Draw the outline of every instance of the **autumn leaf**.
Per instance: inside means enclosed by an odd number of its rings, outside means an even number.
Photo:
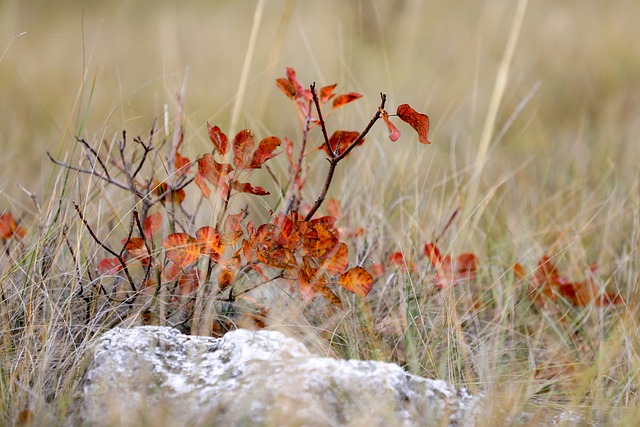
[[[388,113],[384,110],[382,110],[381,116],[383,120],[387,127],[389,134],[389,139],[393,142],[397,141],[401,135],[400,132],[394,124],[389,120]]]
[[[209,123],[207,123],[208,131],[210,139],[214,146],[217,151],[222,155],[226,155],[228,148],[228,139],[226,135],[222,132],[218,126],[211,127]]]
[[[186,233],[176,233],[168,235],[162,242],[162,245],[166,252],[166,256],[178,266],[178,267],[183,268],[196,261],[197,261],[201,254],[199,245],[197,240]]]
[[[375,263],[370,266],[370,269],[373,276],[378,277],[380,277],[385,274],[386,270],[383,264],[381,263]]]
[[[397,107],[397,114],[399,118],[413,127],[418,134],[419,141],[424,144],[430,144],[428,137],[429,127],[430,129],[429,117],[416,111],[407,104],[403,104]]]
[[[232,271],[224,269],[221,269],[218,275],[218,287],[221,291],[226,289],[229,285],[230,286],[233,281],[234,277],[234,273]]]
[[[176,151],[174,162],[175,172],[177,176],[185,175],[189,172],[191,163],[190,159],[181,155]]]
[[[241,170],[247,167],[251,160],[251,156],[254,149],[255,143],[254,136],[247,128],[237,133],[233,141],[234,155],[233,162],[237,169]]]
[[[255,195],[269,195],[270,193],[263,188],[259,186],[253,186],[249,183],[240,183],[239,181],[233,180],[231,183],[231,187],[235,190],[239,192],[247,193]]]
[[[336,109],[341,107],[360,98],[362,95],[358,93],[354,92],[351,92],[347,94],[338,95],[338,96],[334,98],[332,105],[332,109]]]
[[[281,142],[279,138],[275,136],[270,136],[261,140],[258,147],[254,152],[251,160],[248,167],[253,169],[257,168],[261,168],[262,164],[268,160],[276,156],[279,153],[274,153],[274,150],[280,146]]]
[[[246,210],[242,209],[238,214],[229,215],[225,218],[224,225],[224,231],[222,236],[222,240],[223,244],[227,246],[231,246],[235,244],[243,235],[242,224],[242,220],[246,215]]]
[[[479,261],[476,255],[471,253],[463,253],[454,258],[450,255],[442,255],[437,246],[433,243],[427,243],[423,249],[436,271],[434,278],[436,286],[440,289],[446,289],[456,286],[462,282],[475,279]]]
[[[12,237],[15,237],[19,239],[23,238],[26,234],[26,230],[22,227],[18,225],[11,213],[4,213],[0,215],[0,239],[8,239]]]
[[[346,151],[349,146],[357,139],[360,133],[355,131],[348,131],[336,130],[332,135],[329,140],[329,144],[332,150],[337,156]],[[332,158],[332,154],[328,150],[326,144],[323,144],[320,148],[326,152]],[[360,145],[364,143],[364,137],[357,143]]]
[[[284,136],[285,150],[289,163],[292,169],[292,170],[296,168],[296,165],[293,156],[293,150],[294,148],[293,143],[289,138],[285,137]]]
[[[111,275],[115,274],[123,269],[123,267],[118,258],[114,257],[115,258],[106,258],[101,260],[98,264],[97,268],[100,274],[107,275]]]
[[[325,86],[320,89],[319,100],[321,104],[325,103],[335,96],[335,94],[333,94],[333,91],[337,85],[338,84],[334,84],[326,86]]]
[[[358,266],[355,266],[339,276],[337,283],[344,288],[351,292],[355,293],[363,298],[369,293],[373,286],[374,282],[372,275],[363,268]]]
[[[221,177],[225,177],[233,170],[233,166],[229,164],[225,163],[221,164],[217,162],[212,154],[207,153],[197,160],[198,164],[198,172],[204,177],[208,180],[215,185],[219,181]]]
[[[321,268],[328,274],[334,276],[344,273],[348,266],[349,261],[348,258],[348,248],[346,244],[342,242],[340,242],[336,250],[327,258],[323,260]]]
[[[149,252],[146,247],[144,239],[139,237],[132,237],[127,242],[126,238],[123,242],[125,244],[125,248],[128,254],[135,260],[140,261],[143,265],[147,265],[150,260],[150,256]]]
[[[207,185],[204,179],[203,175],[198,172],[194,175],[194,180],[196,184],[200,190],[204,198],[208,199],[211,195],[211,191]]]
[[[296,89],[295,86],[289,79],[285,78],[280,78],[276,79],[276,84],[284,94],[288,96],[290,99],[295,100],[297,97]]]
[[[183,268],[182,268],[171,262],[170,261],[162,270],[161,275],[161,279],[163,283],[172,282],[176,280],[180,276],[183,274]]]
[[[196,239],[199,245],[201,254],[208,256],[216,262],[218,262],[224,251],[224,247],[221,241],[221,235],[214,227],[208,226],[200,227],[196,232]]]
[[[296,93],[295,98],[304,97],[307,101],[311,99],[311,95],[309,90],[304,87],[299,81],[296,74],[295,70],[290,67],[286,67],[285,72],[286,76],[289,82],[294,86]]]
[[[157,231],[162,225],[162,212],[158,212],[147,216],[144,222],[143,228],[144,234],[147,239],[152,239]]]

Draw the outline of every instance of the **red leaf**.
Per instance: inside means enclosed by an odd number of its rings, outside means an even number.
[[[242,209],[239,213],[227,216],[224,222],[224,233],[222,237],[224,245],[230,246],[234,245],[243,235],[242,224],[242,220],[246,215],[246,210]]]
[[[436,286],[440,289],[444,289],[456,286],[464,281],[475,279],[477,267],[479,262],[477,256],[471,253],[465,253],[458,255],[454,260],[451,255],[442,255],[440,251],[434,243],[426,243],[424,250],[436,272],[434,277]]]
[[[231,182],[232,188],[239,192],[247,193],[255,195],[266,195],[271,194],[263,188],[258,186],[253,186],[248,183],[241,183],[235,180]]]
[[[251,159],[251,155],[254,149],[255,144],[254,137],[248,129],[239,131],[233,140],[234,154],[233,162],[236,168],[241,170],[248,166]]]
[[[382,118],[386,125],[389,133],[389,139],[393,142],[397,141],[401,135],[400,132],[394,124],[390,121],[388,117],[388,113],[384,110],[382,110],[382,115],[381,113]]]
[[[198,172],[204,177],[208,180],[215,185],[215,183],[220,179],[218,178],[226,176],[233,170],[233,166],[227,163],[221,164],[217,162],[212,154],[206,152],[198,161]]]
[[[331,150],[335,152],[336,155],[339,155],[345,151],[358,137],[361,133],[354,131],[348,131],[336,130],[332,135],[329,140],[329,145],[331,146]],[[327,155],[331,156],[325,143],[321,147],[327,154]],[[357,144],[360,145],[365,142],[363,137]]]
[[[196,261],[197,261],[201,254],[199,245],[197,240],[186,233],[176,233],[168,235],[162,242],[162,245],[166,252],[166,256],[178,266],[178,267],[183,268]]]
[[[356,266],[339,276],[337,283],[346,289],[364,298],[369,293],[372,288],[374,283],[372,275],[364,269],[362,267]]]
[[[158,212],[147,216],[147,218],[145,219],[143,228],[145,237],[148,239],[152,239],[155,234],[162,224],[162,212]]]
[[[250,163],[248,167],[251,168],[261,168],[262,164],[268,160],[276,156],[279,153],[274,153],[273,151],[280,146],[281,142],[279,138],[275,136],[270,136],[261,140],[258,147],[254,152]]]
[[[115,274],[123,269],[122,265],[118,259],[119,258],[106,258],[101,260],[98,264],[97,268],[100,274],[107,275],[111,275]]]
[[[211,127],[209,123],[207,123],[208,131],[210,139],[214,146],[217,151],[222,155],[226,155],[228,148],[228,139],[226,135],[222,132],[218,126]]]
[[[311,99],[309,90],[304,88],[304,86],[298,81],[295,70],[288,66],[285,70],[286,75],[290,83],[295,87],[296,93],[296,98],[303,96],[308,100]]]
[[[198,172],[197,174],[196,172],[194,179],[196,184],[200,190],[203,196],[203,197],[208,199],[210,197],[211,191],[207,185],[202,175]]]
[[[429,117],[416,111],[407,104],[403,104],[397,107],[397,114],[399,118],[413,127],[418,134],[419,141],[424,144],[431,144],[428,138],[428,134],[430,126]]]
[[[371,265],[370,269],[373,276],[378,277],[384,275],[385,271],[386,271],[384,265],[380,263],[375,263]]]
[[[333,84],[321,88],[319,96],[319,100],[321,104],[325,103],[335,96],[335,94],[333,94],[333,91],[337,85],[338,84]]]
[[[361,94],[354,92],[349,92],[351,93],[339,95],[333,99],[332,109],[336,109],[341,107],[349,103],[354,101],[362,96]]]
[[[218,276],[218,289],[223,290],[230,286],[233,281],[234,277],[234,273],[232,271],[224,269],[221,269]]]

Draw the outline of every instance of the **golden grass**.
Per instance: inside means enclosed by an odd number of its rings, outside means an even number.
[[[206,123],[250,128],[257,133],[300,138],[295,112],[273,83],[287,65],[295,67],[302,82],[339,83],[339,90],[363,92],[365,98],[331,118],[330,128],[361,129],[377,106],[379,91],[387,92],[390,112],[404,101],[431,116],[433,146],[420,146],[407,126],[397,144],[389,143],[382,125],[340,167],[329,195],[341,199],[350,222],[367,226],[367,235],[349,242],[353,263],[381,261],[392,251],[402,250],[408,258],[421,254],[423,244],[437,236],[455,209],[463,209],[440,243],[448,252],[474,251],[482,261],[476,282],[434,294],[424,259],[417,274],[390,273],[364,301],[345,296],[347,310],[328,316],[322,306],[304,311],[290,299],[272,308],[271,325],[299,335],[320,350],[343,357],[371,358],[403,364],[410,372],[451,381],[488,395],[480,426],[527,414],[532,424],[557,410],[573,408],[602,425],[635,422],[638,412],[637,384],[640,379],[638,286],[640,282],[640,182],[638,173],[640,118],[639,2],[630,0],[608,3],[547,0],[528,2],[492,127],[490,103],[516,13],[516,2],[339,1],[307,2],[265,1],[259,25],[252,26],[257,2],[192,2],[187,6],[151,0],[92,4],[4,1],[0,6],[0,208],[20,216],[29,233],[21,245],[6,246],[0,258],[1,307],[0,312],[0,410],[2,423],[11,424],[25,408],[33,412],[36,424],[60,423],[86,365],[86,347],[106,325],[107,308],[78,301],[77,295],[102,253],[91,241],[68,201],[79,200],[102,237],[118,240],[127,227],[129,204],[106,187],[58,170],[44,155],[48,150],[58,158],[79,157],[75,134],[99,144],[126,129],[130,135],[146,134],[155,117],[164,126],[165,103],[173,120],[176,115],[176,95],[185,87],[186,154],[195,157],[207,149]],[[515,281],[509,267],[518,260],[532,271],[538,258],[549,251],[570,277],[580,279],[593,261],[601,265],[597,283],[624,295],[624,307],[572,309],[557,313],[540,311],[525,296],[526,283]],[[318,158],[308,188],[310,200],[318,194],[325,163]],[[267,215],[264,205],[254,201],[251,214],[264,219]],[[89,322],[79,323],[80,309],[89,311]],[[254,50],[249,48],[252,27],[257,33]],[[35,194],[37,207],[17,184]]]

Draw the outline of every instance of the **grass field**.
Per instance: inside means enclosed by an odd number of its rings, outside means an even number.
[[[86,151],[74,140],[77,135],[96,145],[118,139],[122,133],[146,136],[156,118],[160,137],[171,139],[179,107],[178,94],[184,93],[184,154],[193,159],[210,149],[206,123],[217,124],[229,135],[248,127],[259,136],[286,135],[298,143],[303,135],[294,109],[273,82],[291,65],[302,82],[337,83],[339,92],[359,91],[363,98],[331,115],[329,129],[361,130],[378,108],[380,91],[387,94],[389,112],[404,102],[431,116],[431,146],[422,145],[406,125],[400,140],[392,144],[380,122],[367,137],[367,142],[340,165],[328,196],[341,200],[346,220],[367,232],[348,241],[352,264],[384,263],[397,250],[418,267],[411,273],[389,267],[365,300],[341,292],[345,310],[333,310],[322,301],[305,308],[296,295],[287,299],[273,283],[254,296],[271,306],[268,325],[301,337],[318,351],[342,357],[365,358],[397,362],[413,373],[447,380],[487,395],[479,425],[543,422],[556,411],[573,410],[601,425],[632,425],[639,416],[640,348],[638,289],[640,282],[640,44],[640,5],[637,1],[429,2],[419,0],[302,2],[293,0],[189,2],[188,6],[168,1],[59,2],[4,0],[0,6],[0,212],[11,212],[28,232],[22,240],[3,240],[0,258],[0,422],[7,425],[21,420],[39,425],[61,423],[78,387],[91,343],[117,317],[119,308],[96,297],[90,305],[77,294],[97,284],[96,265],[107,254],[93,241],[70,202],[78,201],[97,234],[115,246],[127,233],[133,199],[108,185],[53,165],[45,153],[71,164],[86,164]],[[621,294],[624,304],[601,307],[592,304],[576,307],[561,300],[542,308],[532,303],[526,292],[538,260],[546,253],[570,280],[584,280],[597,263],[593,279],[600,289]],[[480,259],[476,280],[442,291],[434,291],[433,272],[423,254],[423,245],[441,235],[438,244],[447,253],[473,252]],[[255,173],[273,194],[263,199],[238,198],[231,210],[248,205],[251,219],[265,221],[279,200],[267,173]],[[320,191],[327,166],[321,155],[312,159],[305,195],[312,202]],[[219,203],[200,208],[197,227],[217,217]],[[517,262],[525,266],[526,278],[514,277],[512,266]],[[196,209],[196,192],[187,196],[188,209]],[[273,170],[282,173],[287,162],[278,158]],[[322,135],[312,132],[309,140],[319,144]]]

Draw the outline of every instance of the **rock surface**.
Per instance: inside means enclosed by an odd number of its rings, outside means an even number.
[[[476,400],[463,389],[457,390],[442,381],[427,379],[408,374],[397,365],[371,361],[339,360],[312,355],[301,343],[278,332],[265,330],[257,331],[239,330],[228,333],[221,339],[181,335],[177,330],[160,327],[141,327],[132,329],[115,329],[106,333],[97,344],[92,362],[85,376],[73,424],[110,425],[196,426],[201,425],[276,425],[315,426],[360,425],[366,426],[427,425],[472,425]]]

